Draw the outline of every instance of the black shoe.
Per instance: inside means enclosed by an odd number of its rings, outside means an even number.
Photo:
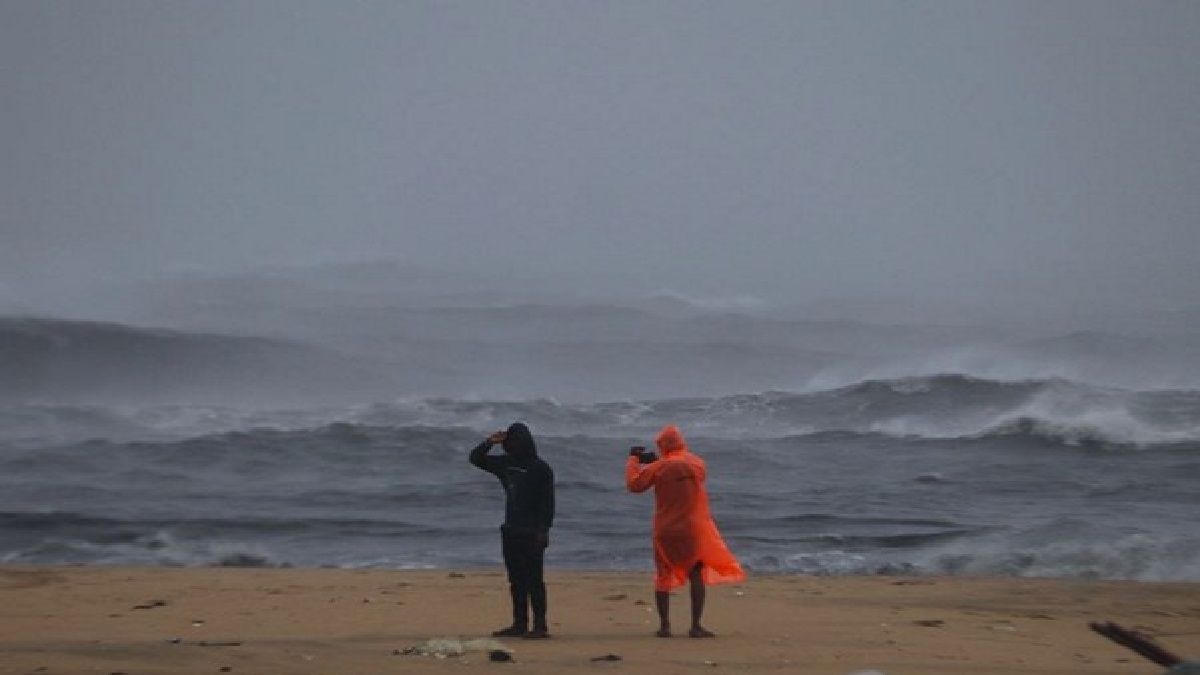
[[[529,633],[528,628],[521,626],[514,625],[512,626],[497,630],[492,633],[492,636],[497,637],[526,637]]]
[[[550,638],[551,636],[546,627],[534,627],[533,629],[525,633],[522,637],[525,639],[541,639]]]

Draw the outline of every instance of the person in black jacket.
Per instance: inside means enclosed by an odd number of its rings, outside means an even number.
[[[549,638],[546,589],[543,577],[543,561],[555,510],[554,475],[549,465],[538,457],[536,445],[526,424],[515,422],[504,432],[494,432],[470,452],[470,463],[495,475],[505,490],[505,519],[501,528],[502,550],[509,581],[513,610],[513,621],[510,626],[493,632],[496,637]],[[504,455],[490,455],[489,450],[496,444],[502,444]],[[533,613],[532,630],[529,623],[530,605]]]

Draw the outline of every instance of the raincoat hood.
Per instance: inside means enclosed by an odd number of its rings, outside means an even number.
[[[677,457],[688,453],[688,447],[678,427],[674,425],[667,425],[660,431],[655,440],[657,446],[663,457]]]
[[[516,422],[508,427],[502,446],[507,454],[517,459],[531,459],[537,457],[536,445],[529,429],[524,423]]]

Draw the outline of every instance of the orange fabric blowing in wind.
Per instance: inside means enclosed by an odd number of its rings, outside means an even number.
[[[655,511],[653,523],[653,536],[656,571],[655,586],[656,591],[668,591],[685,584],[689,574],[696,564],[702,564],[702,581],[708,585],[743,581],[746,575],[724,542],[710,513],[708,496],[703,484],[706,476],[704,460],[690,452],[682,434],[675,425],[667,425],[655,439],[662,459],[648,464],[641,464],[635,455],[628,458],[626,468],[626,486],[631,492],[640,493],[653,487],[655,494]]]

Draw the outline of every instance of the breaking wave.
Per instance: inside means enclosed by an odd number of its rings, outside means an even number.
[[[669,420],[696,435],[727,439],[763,439],[841,433],[935,440],[997,439],[1073,447],[1148,448],[1186,448],[1200,446],[1200,391],[1136,391],[1092,386],[1058,379],[999,381],[954,374],[866,381],[829,390],[802,393],[780,391],[702,398],[564,404],[551,399],[505,400],[448,398],[410,398],[351,408],[257,411],[190,406],[132,409],[24,405],[0,408],[0,443],[21,447],[78,442],[93,438],[120,440],[184,438],[233,431],[252,433],[286,430],[324,429],[331,425],[378,427],[423,427],[492,430],[520,418],[545,434],[608,437],[647,436]]]

